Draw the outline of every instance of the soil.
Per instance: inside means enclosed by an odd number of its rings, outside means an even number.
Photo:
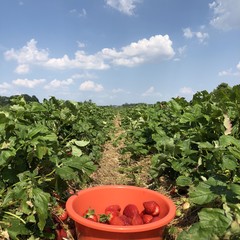
[[[121,151],[124,147],[124,141],[125,131],[121,127],[121,120],[119,114],[114,120],[115,129],[110,140],[106,142],[103,148],[103,152],[102,157],[99,163],[99,167],[97,171],[91,176],[92,180],[91,186],[102,185],[135,185],[143,187],[147,187],[146,183],[149,181],[149,175],[148,171],[150,163],[150,159],[149,157],[141,159],[138,161],[132,161],[130,153],[121,153]]]

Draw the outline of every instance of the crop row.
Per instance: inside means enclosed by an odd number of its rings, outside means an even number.
[[[54,219],[52,219],[52,210],[56,209],[56,205],[64,203],[67,197],[76,189],[81,189],[89,180],[91,175],[96,169],[102,150],[102,145],[109,137],[108,133],[113,127],[112,120],[114,116],[113,111],[103,107],[98,107],[94,104],[90,102],[78,103],[67,101],[58,100],[53,97],[48,100],[44,100],[43,103],[35,102],[28,103],[21,97],[13,98],[10,106],[0,111],[0,239],[55,239],[54,231],[46,231],[46,227],[54,229],[55,225]]]
[[[201,240],[210,239],[239,239],[240,235],[240,184],[239,186],[240,177],[240,86],[235,86],[232,88],[222,85],[210,94],[206,91],[200,92],[194,95],[192,101],[188,102],[182,98],[176,98],[164,103],[157,103],[153,105],[147,105],[143,104],[129,109],[122,109],[122,124],[127,133],[125,151],[131,152],[133,158],[137,159],[144,155],[152,155],[151,170],[151,175],[155,180],[155,184],[160,184],[159,178],[165,176],[172,184],[172,190],[178,197],[182,191],[192,207],[188,210],[196,215],[194,222],[190,222],[191,227],[187,230],[181,232],[176,239],[180,240],[195,239]]]

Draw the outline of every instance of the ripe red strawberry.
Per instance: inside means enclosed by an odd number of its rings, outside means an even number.
[[[52,214],[54,219],[55,221],[56,219],[56,222],[60,223],[67,220],[68,218],[68,214],[66,210],[66,209],[59,205],[55,205],[57,206],[54,206]]]
[[[137,207],[135,207],[137,206],[133,204],[129,204],[124,208],[123,213],[124,215],[128,217],[133,218],[137,213],[139,216],[139,211]]]
[[[143,214],[142,217],[143,223],[145,224],[150,222],[153,218],[153,216],[148,214]]]
[[[135,214],[132,219],[132,225],[139,225],[143,224],[143,220],[140,215],[141,214]]]
[[[132,222],[131,218],[128,217],[124,215],[120,215],[122,216],[118,216],[123,220],[125,226],[126,225],[127,226],[132,224]]]
[[[114,225],[123,226],[125,225],[124,221],[122,220],[120,216],[113,216],[111,220],[109,221],[110,225]]]
[[[152,216],[156,216],[159,215],[160,211],[160,206],[154,201],[148,201],[143,203],[144,209],[146,213],[152,215]]]
[[[154,216],[150,222],[150,223],[155,222],[161,219],[162,218],[158,216]]]
[[[107,211],[106,210],[106,214],[100,214],[99,217],[99,222],[104,223],[109,223],[113,217],[121,215],[120,214],[120,212],[116,211],[111,211],[113,212]]]
[[[95,210],[90,208],[83,214],[83,217],[89,220],[96,222],[98,222],[98,218],[96,214],[95,215]]]
[[[121,207],[119,205],[115,204],[116,205],[108,205],[110,206],[106,207],[105,212],[107,214],[110,212],[120,212],[121,211]]]
[[[112,205],[108,206],[105,210],[105,214],[100,214],[99,221],[99,222],[104,223],[109,223],[114,216],[118,216],[120,215],[121,207],[118,205]]]

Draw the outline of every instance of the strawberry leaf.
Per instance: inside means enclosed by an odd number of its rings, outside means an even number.
[[[230,226],[232,219],[226,216],[224,210],[216,208],[204,208],[199,212],[200,224],[201,228],[207,231],[207,232],[211,232],[215,234],[220,236],[224,234],[229,226]]]
[[[33,191],[33,204],[36,210],[36,212],[38,216],[39,222],[38,221],[38,226],[40,230],[43,230],[46,223],[46,219],[48,218],[48,206],[50,199],[50,194],[45,192],[39,188],[34,188]]]

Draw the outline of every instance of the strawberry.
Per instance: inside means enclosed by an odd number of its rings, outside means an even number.
[[[96,214],[95,215],[95,210],[90,208],[83,214],[83,217],[89,220],[96,222],[98,222],[98,218]]]
[[[161,219],[159,216],[154,216],[150,222],[149,223],[155,222]]]
[[[125,226],[126,225],[127,227],[127,225],[131,225],[132,223],[132,222],[131,218],[128,217],[124,215],[120,215],[122,216],[118,216],[123,220]]]
[[[120,216],[114,216],[113,218],[112,216],[112,220],[111,218],[109,222],[111,224],[109,225],[113,225],[124,226],[125,225],[125,221],[124,223],[123,218],[122,220]]]
[[[66,210],[66,209],[59,205],[57,205],[53,207],[53,211],[52,213],[53,217],[56,221],[56,222],[60,223],[67,220],[68,218],[68,214]]]
[[[112,205],[108,206],[105,210],[105,214],[100,214],[99,221],[99,222],[104,223],[109,223],[114,216],[119,216],[120,214],[121,209],[119,205]]]
[[[143,220],[140,215],[141,214],[135,214],[132,219],[132,225],[139,225],[143,224]]]
[[[144,209],[146,213],[152,215],[152,216],[156,216],[159,215],[160,211],[160,206],[154,201],[148,201],[143,203]]]
[[[108,205],[110,206],[106,207],[105,212],[107,214],[110,212],[120,212],[121,211],[121,207],[119,205],[115,204],[116,205]]]
[[[124,215],[128,217],[133,218],[137,213],[139,216],[139,211],[137,207],[135,207],[137,206],[133,204],[129,204],[124,208],[123,213]]]
[[[153,216],[148,214],[143,214],[142,217],[143,223],[145,224],[150,222],[153,218]]]

